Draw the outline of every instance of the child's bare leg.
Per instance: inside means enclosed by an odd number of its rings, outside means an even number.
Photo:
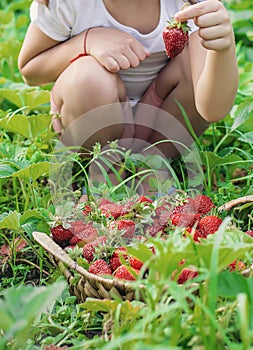
[[[72,129],[72,133],[77,133],[75,140],[81,140],[84,134],[90,129],[91,131],[89,138],[84,140],[84,147],[91,149],[95,142],[100,142],[103,146],[107,141],[119,138],[123,131],[124,126],[123,121],[123,114],[120,108],[119,102],[126,100],[124,85],[118,75],[109,72],[96,61],[93,57],[87,56],[72,63],[61,75],[56,82],[53,91],[54,99],[60,110],[62,125],[65,130]]]
[[[167,66],[161,71],[154,84],[144,96],[136,112],[135,119],[136,125],[136,139],[142,139],[144,133],[147,137],[150,144],[167,139],[176,140],[188,145],[193,141],[190,135],[181,112],[176,102],[177,100],[185,110],[193,128],[196,134],[199,135],[207,128],[208,124],[200,115],[196,109],[194,99],[194,95],[190,67],[190,62],[188,48],[186,47],[182,53],[175,58],[170,60]],[[172,157],[179,153],[171,143],[159,144],[159,149],[168,157]]]
[[[165,138],[178,141],[188,146],[190,145],[193,140],[188,130],[182,114],[176,102],[177,101],[184,109],[196,134],[198,135],[202,134],[209,124],[198,112],[195,105],[193,86],[190,67],[190,60],[188,48],[186,47],[182,53],[170,61],[168,65],[162,70],[157,79],[157,93],[160,98],[164,100],[163,104],[161,106],[162,111],[157,115],[153,133],[149,140],[150,144]],[[176,149],[165,143],[160,145],[160,148],[166,156],[172,157],[178,153]],[[168,112],[168,116],[163,112],[164,111]]]

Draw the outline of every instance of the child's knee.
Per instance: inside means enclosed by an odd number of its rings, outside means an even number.
[[[76,62],[72,63],[73,67],[71,67],[71,76],[69,89],[73,92],[76,92],[79,96],[81,90],[82,94],[88,98],[91,97],[98,100],[102,98],[104,103],[109,102],[115,102],[119,100],[118,81],[118,76],[108,71],[97,62],[94,58],[90,57],[86,57],[78,60]]]

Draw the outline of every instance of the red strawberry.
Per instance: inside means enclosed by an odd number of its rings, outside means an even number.
[[[143,264],[144,263],[135,257],[131,256],[130,258],[129,256],[129,263],[131,267],[137,270],[140,270],[142,268]]]
[[[113,272],[114,271],[118,268],[118,267],[122,265],[121,259],[123,261],[127,259],[127,254],[122,253],[126,251],[126,248],[124,247],[119,247],[114,251],[110,260],[110,266]]]
[[[93,243],[88,243],[83,246],[83,257],[89,262],[91,262],[94,258],[95,249]]]
[[[247,232],[246,230],[246,234],[247,234],[252,237],[253,237],[253,230],[248,230]]]
[[[163,214],[165,212],[169,213],[167,212],[169,212],[171,208],[171,204],[167,203],[165,203],[161,205],[156,208],[155,211],[156,215],[159,216]]]
[[[109,227],[112,229],[116,228],[116,229],[120,231],[124,231],[124,233],[122,236],[122,237],[127,238],[133,238],[135,231],[135,224],[132,220],[126,219],[121,219],[117,221],[115,221],[110,223]]]
[[[68,350],[68,348],[69,347],[65,346],[62,347],[51,344],[50,345],[46,345],[43,349],[44,350]]]
[[[91,212],[92,212],[92,208],[88,205],[85,205],[82,212],[83,212],[83,215],[86,216]]]
[[[125,211],[123,206],[113,203],[106,203],[108,204],[103,204],[99,206],[99,207],[104,215],[107,217],[111,216],[115,218],[113,219],[117,219],[120,216],[124,215]]]
[[[153,201],[151,199],[144,196],[139,196],[138,200],[136,201],[142,203],[148,202],[146,203],[153,203]]]
[[[83,248],[83,255],[85,259],[89,262],[90,262],[94,259],[94,255],[96,248],[97,247],[101,246],[105,246],[107,242],[107,237],[105,236],[100,236],[93,242],[85,244]]]
[[[99,259],[92,263],[88,270],[88,272],[89,272],[96,275],[111,275],[112,273],[111,269],[108,264],[104,261],[105,260]]]
[[[230,270],[229,270],[230,272],[234,271],[238,271],[242,270],[246,267],[244,263],[242,261],[238,260],[236,260],[232,261],[229,265]]]
[[[99,202],[99,206],[106,204],[115,204],[113,202],[105,198],[101,198]]]
[[[193,207],[196,212],[200,213],[205,214],[209,213],[211,209],[215,207],[215,206],[211,198],[205,195],[201,194],[190,200],[190,203]]]
[[[167,56],[171,58],[175,57],[182,52],[184,48],[188,42],[188,34],[189,28],[186,21],[181,23],[174,20],[168,21],[168,25],[164,29],[162,33],[163,38],[165,46]]]
[[[177,213],[171,215],[171,221],[172,225],[176,226],[189,227],[193,226],[196,221],[200,219],[200,214],[190,213]]]
[[[156,219],[155,217],[152,224],[145,227],[145,233],[146,235],[154,237],[158,235],[158,234],[163,232],[164,228],[164,226],[160,224],[159,219]]]
[[[195,209],[193,207],[190,203],[191,202],[186,202],[188,203],[183,203],[185,204],[175,206],[172,211],[171,214],[182,213],[196,213]]]
[[[198,276],[198,272],[188,268],[184,268],[181,272],[178,278],[177,282],[180,284],[182,284],[186,282],[187,280],[192,279]]]
[[[97,229],[93,227],[92,224],[87,224],[80,220],[81,221],[76,221],[71,223],[71,225],[70,229],[74,235],[73,240],[70,240],[70,244],[73,245],[72,243],[78,244],[78,245],[82,246],[86,243],[88,243],[94,241],[98,235]]]
[[[58,226],[51,228],[51,230],[52,236],[54,241],[62,247],[64,247],[68,246],[70,240],[73,236],[73,234],[71,230],[65,228],[61,225],[58,225]]]
[[[201,218],[198,224],[198,228],[200,229],[202,233],[205,237],[209,235],[209,234],[213,234],[217,231],[219,227],[222,222],[222,219],[218,217],[213,215],[214,216],[209,215],[211,216],[205,216]]]
[[[194,233],[193,238],[194,241],[199,243],[200,242],[199,238],[206,238],[206,237],[202,232],[202,231],[196,228],[194,232]],[[190,227],[191,228],[187,228],[187,230],[190,234],[191,233],[193,232],[193,229]]]
[[[131,273],[125,265],[121,265],[115,270],[113,274],[115,278],[126,280],[132,280],[132,281],[136,280],[135,276]],[[132,269],[137,273],[135,274],[139,274],[139,270]]]
[[[168,224],[168,222],[171,216],[171,212],[167,211],[165,211],[160,214],[158,219],[160,224],[164,227],[166,227]]]
[[[82,244],[80,238],[76,237],[78,236],[73,236],[69,241],[69,245],[73,247],[80,244],[81,246]]]

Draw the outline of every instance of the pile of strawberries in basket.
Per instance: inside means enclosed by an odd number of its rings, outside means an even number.
[[[143,262],[127,253],[127,247],[135,242],[144,242],[150,237],[158,237],[165,240],[171,231],[180,228],[182,233],[190,235],[196,243],[201,244],[201,240],[217,231],[223,220],[218,216],[218,211],[210,197],[200,194],[193,198],[185,196],[172,199],[169,195],[153,200],[143,196],[136,196],[120,204],[104,198],[100,198],[95,201],[84,201],[77,206],[82,216],[75,220],[63,222],[55,221],[51,228],[51,233],[54,241],[62,247],[74,248],[77,246],[81,248],[83,257],[87,261],[88,271],[93,274],[112,277],[124,280],[135,280],[140,272]],[[180,284],[196,276],[198,272],[184,267],[177,280]],[[244,268],[244,264],[240,261],[233,261],[230,265],[230,270],[240,269]],[[246,232],[253,236],[252,231]],[[155,255],[154,249],[150,248]]]

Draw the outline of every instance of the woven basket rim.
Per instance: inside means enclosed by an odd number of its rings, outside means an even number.
[[[56,264],[58,264],[57,260],[62,262],[71,275],[73,273],[69,270],[74,270],[82,276],[87,279],[91,281],[103,284],[110,288],[114,286],[119,289],[127,292],[135,290],[132,281],[126,281],[114,278],[108,278],[93,274],[89,272],[68,256],[66,252],[52,240],[52,238],[45,233],[36,231],[33,234],[34,239],[49,253],[54,257]],[[142,289],[145,286],[140,286]]]

